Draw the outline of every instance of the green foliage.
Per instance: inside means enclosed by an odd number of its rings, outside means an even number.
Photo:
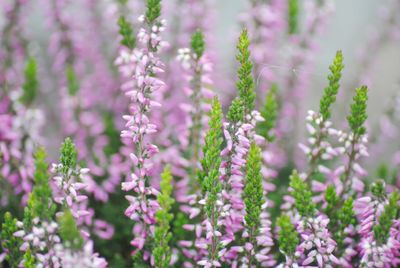
[[[389,203],[385,206],[384,210],[380,216],[379,218],[379,222],[377,225],[373,226],[374,235],[376,240],[378,244],[385,244],[389,236],[389,232],[392,225],[393,220],[397,218],[398,216],[399,210],[398,201],[400,200],[400,196],[398,192],[394,190],[389,197]]]
[[[63,174],[67,175],[69,170],[71,169],[75,169],[77,165],[77,151],[75,146],[70,138],[68,136],[68,139],[67,137],[62,145],[60,153],[60,162],[62,165],[62,170],[61,170]]]
[[[135,35],[133,31],[132,25],[128,22],[124,16],[120,16],[118,20],[119,32],[119,33],[122,37],[122,39],[120,42],[121,44],[129,49],[134,49],[136,45],[136,39]]]
[[[269,142],[273,142],[275,138],[275,137],[271,132],[271,131],[275,126],[278,114],[278,109],[277,92],[278,88],[276,84],[273,84],[267,94],[265,100],[264,104],[261,111],[261,115],[266,120],[258,123],[258,133],[262,136]]]
[[[23,218],[23,222],[24,228],[29,229],[32,227],[32,222],[34,218],[32,211],[29,207],[30,206],[28,206],[24,208],[23,213],[24,211]]]
[[[325,199],[327,203],[327,206],[324,211],[329,219],[329,228],[332,232],[335,240],[339,246],[338,247],[340,250],[344,244],[344,239],[346,236],[345,232],[345,228],[351,225],[355,225],[356,221],[355,214],[353,208],[353,200],[351,197],[343,202],[343,204],[341,203],[341,199],[338,197],[334,186],[329,185],[325,193]]]
[[[386,191],[385,182],[381,180],[379,180],[375,182],[371,185],[371,192],[377,199],[381,201],[385,200],[387,196]]]
[[[77,249],[78,250],[82,248],[83,244],[83,239],[80,234],[78,227],[74,218],[70,211],[67,209],[65,209],[62,215],[57,219],[59,226],[59,234],[65,246],[73,249]]]
[[[242,100],[239,98],[235,98],[232,102],[229,108],[227,115],[229,122],[233,123],[237,123],[243,120],[244,116],[244,108]]]
[[[142,252],[138,252],[132,256],[132,268],[147,268],[151,267],[150,265],[146,263],[143,259],[143,254]]]
[[[22,86],[23,93],[21,97],[21,102],[26,105],[28,106],[29,105],[34,101],[37,94],[39,83],[37,79],[37,64],[35,59],[33,58],[29,58],[29,59],[25,66],[24,74],[25,80],[23,85]]]
[[[244,103],[245,111],[245,116],[251,112],[254,108],[254,103],[256,95],[254,89],[254,80],[252,72],[253,65],[250,59],[250,52],[249,48],[250,42],[247,30],[245,28],[241,33],[237,46],[238,53],[236,57],[240,65],[237,72],[238,76],[238,80],[236,84],[237,88],[239,92],[239,96]]]
[[[148,23],[153,24],[157,18],[161,15],[161,0],[147,0],[147,10],[145,15],[148,22]]]
[[[381,179],[385,181],[386,183],[393,184],[393,185],[396,184],[397,178],[397,170],[395,169],[390,170],[390,169],[387,164],[381,163],[383,164],[380,164],[376,171],[376,177]]]
[[[312,217],[315,215],[316,207],[312,200],[312,193],[307,183],[304,182],[300,177],[296,170],[294,170],[290,178],[290,186],[292,190],[291,194],[295,200],[295,207],[298,211],[301,216],[306,217]]]
[[[27,268],[34,268],[36,267],[35,263],[36,263],[34,256],[31,253],[30,249],[28,249],[25,253],[23,257],[24,259],[24,267]]]
[[[260,219],[261,209],[263,202],[263,188],[262,183],[261,164],[262,160],[261,155],[261,151],[257,145],[253,142],[252,142],[249,150],[246,165],[246,176],[244,189],[243,194],[243,198],[245,206],[246,215],[245,216],[245,220],[247,228],[252,229],[257,229],[260,223]],[[254,232],[253,235],[257,235]]]
[[[285,214],[282,214],[277,220],[277,224],[279,227],[279,234],[278,242],[280,251],[284,253],[285,255],[289,256],[293,256],[297,247],[299,243],[299,236],[293,225],[289,216]]]
[[[299,11],[299,5],[298,0],[288,0],[288,33],[290,34],[294,34],[298,32]]]
[[[68,92],[70,96],[75,96],[79,90],[80,87],[79,82],[74,69],[73,66],[69,65],[66,69],[66,75]]]
[[[122,144],[120,136],[120,133],[114,123],[114,122],[113,118],[111,114],[104,114],[103,116],[103,120],[105,127],[104,134],[107,136],[108,140],[108,144],[105,146],[104,151],[107,156],[109,156],[113,155],[118,152]]]
[[[175,214],[174,221],[172,222],[173,226],[173,233],[174,235],[173,240],[177,243],[180,241],[178,240],[183,240],[186,234],[186,230],[182,229],[185,224],[189,224],[189,220],[188,215],[185,214],[179,211],[178,210]],[[179,210],[179,208],[176,209]]]
[[[198,176],[203,193],[207,192],[212,193],[211,199],[215,198],[217,197],[213,195],[220,190],[220,185],[218,177],[219,173],[219,168],[221,161],[220,153],[221,149],[222,140],[222,112],[221,105],[217,97],[215,97],[212,104],[212,109],[210,113],[209,129],[205,137],[205,143],[203,149],[203,159],[200,161],[202,168]]]
[[[145,260],[143,255],[143,251],[142,251],[135,253],[132,257],[132,268],[149,268],[154,267],[150,265],[148,260]]]
[[[344,67],[343,62],[343,55],[341,51],[337,51],[335,58],[333,62],[329,68],[331,73],[328,76],[329,84],[324,90],[323,96],[320,101],[320,113],[324,120],[328,120],[331,116],[331,105],[336,101],[336,97],[340,86],[340,80],[342,75],[342,71]]]
[[[129,0],[117,0],[118,3],[124,6],[127,5],[127,4]]]
[[[205,50],[205,42],[203,33],[199,30],[198,30],[192,35],[191,42],[191,47],[194,53],[196,54],[196,58],[199,59],[201,58]]]
[[[172,182],[171,167],[167,165],[161,175],[160,192],[161,193],[157,196],[157,200],[160,205],[160,209],[156,213],[156,224],[154,237],[155,247],[153,251],[153,255],[155,259],[155,266],[160,268],[164,268],[168,267],[171,260],[171,256],[172,254],[170,246],[169,248],[169,243],[172,237],[170,230],[170,225],[174,215],[170,213],[171,207],[175,200],[171,197],[173,188],[172,187]]]
[[[339,210],[338,215],[338,219],[343,227],[346,227],[352,224],[353,225],[357,224],[356,223],[355,214],[353,208],[353,200],[351,197],[344,201],[343,205]]]
[[[347,117],[348,123],[354,135],[361,135],[365,134],[366,129],[363,125],[367,118],[367,112],[366,112],[368,96],[367,97],[368,89],[365,85],[361,87],[356,89],[356,94],[353,98],[353,102],[351,105],[351,114]]]
[[[349,226],[350,225],[356,225],[356,219],[355,214],[353,208],[353,200],[351,197],[344,201],[344,202],[342,206],[337,212],[337,225],[336,223],[337,232],[334,232],[334,239],[337,243],[338,245],[338,249],[342,249],[345,245],[344,240],[345,239],[347,235],[345,232],[345,228]]]
[[[11,267],[17,267],[20,262],[22,258],[22,253],[19,249],[22,243],[21,239],[14,236],[14,234],[18,229],[16,224],[17,220],[13,218],[9,212],[6,212],[1,228],[0,239],[2,248],[8,251],[6,258],[7,263],[8,262]]]
[[[376,174],[376,175],[378,178],[386,180],[389,178],[389,172],[390,174],[389,168],[386,164],[382,163],[382,165],[381,163],[377,169]]]
[[[330,225],[333,226],[335,225],[338,219],[337,218],[337,208],[339,204],[340,200],[340,199],[337,195],[336,189],[333,185],[329,185],[326,190],[325,193],[325,199],[327,203],[327,207],[323,210],[330,220]]]
[[[218,229],[217,222],[219,217],[216,204],[218,196],[222,189],[219,177],[219,170],[221,162],[221,158],[220,153],[223,140],[222,137],[222,118],[223,116],[220,103],[217,97],[214,97],[210,114],[209,129],[205,137],[205,144],[203,148],[203,158],[200,162],[203,169],[199,172],[203,195],[207,197],[204,209],[205,214],[209,220],[211,225],[215,230]],[[209,257],[212,261],[217,259],[217,247],[218,241],[216,236],[212,236],[212,245],[209,249]]]
[[[43,220],[51,220],[55,212],[56,208],[52,201],[52,190],[50,187],[49,182],[48,165],[46,161],[46,154],[45,149],[41,147],[36,151],[35,158],[35,165],[34,182],[34,186],[29,198],[27,206],[27,210],[25,213],[25,219],[27,216],[32,218],[38,217]],[[28,216],[27,213],[32,213]]]

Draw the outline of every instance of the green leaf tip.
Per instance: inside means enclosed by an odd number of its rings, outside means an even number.
[[[196,56],[197,59],[200,59],[202,56],[205,50],[205,42],[203,33],[199,30],[198,30],[192,35],[191,42],[191,47]]]
[[[351,197],[347,199],[342,202],[342,201],[337,194],[335,187],[333,185],[329,185],[325,192],[325,198],[327,205],[324,211],[329,219],[329,229],[332,231],[334,239],[340,247],[337,248],[341,249],[344,245],[344,241],[347,235],[345,229],[350,225],[355,225],[356,221],[355,214],[353,208],[353,200]]]
[[[161,175],[161,179],[160,188],[161,192],[166,195],[169,196],[172,194],[172,190],[173,188],[171,184],[172,182],[172,174],[171,167],[170,165],[166,165]]]
[[[77,151],[75,146],[71,139],[72,138],[67,137],[61,147],[60,156],[60,162],[62,165],[62,170],[63,174],[67,174],[69,169],[73,169],[76,168],[77,164]]]
[[[299,1],[297,0],[288,0],[288,32],[290,35],[298,33],[299,15]]]
[[[362,86],[358,88],[357,87],[355,96],[353,98],[353,102],[351,105],[351,112],[349,116],[347,118],[348,123],[354,135],[361,135],[365,134],[366,130],[364,126],[364,124],[368,116],[367,115],[367,110],[368,90],[367,86]]]
[[[278,87],[276,84],[272,84],[271,88],[266,95],[264,103],[261,110],[261,115],[264,119],[264,121],[258,123],[258,133],[262,136],[269,142],[274,142],[275,137],[272,131],[275,127],[278,115],[279,104],[277,98]]]
[[[228,120],[233,123],[237,123],[243,120],[244,116],[244,107],[243,102],[240,98],[236,97],[232,102],[229,108],[227,115]]]
[[[294,225],[293,225],[289,216],[285,214],[282,214],[277,220],[277,226],[279,227],[278,238],[278,243],[280,251],[284,253],[285,255],[289,256],[293,256],[295,252],[296,248],[300,242],[298,233],[297,232]]]
[[[386,199],[387,197],[386,189],[386,185],[384,181],[382,180],[377,180],[376,182],[372,183],[370,188],[371,190],[371,192],[377,199],[382,201]]]
[[[30,249],[28,248],[23,257],[24,261],[23,262],[24,267],[27,268],[35,268],[36,266],[36,261],[33,255],[32,254]]]
[[[161,0],[147,0],[147,10],[145,15],[148,23],[153,24],[157,18],[159,18],[161,14]]]
[[[213,189],[214,185],[219,183],[218,174],[221,161],[220,151],[223,139],[222,136],[222,117],[223,117],[221,105],[217,97],[214,97],[212,104],[212,108],[210,112],[209,129],[205,137],[205,143],[203,147],[203,159],[200,161],[202,169],[199,173],[199,178],[200,184],[202,188],[203,193],[207,191],[213,191],[219,189]]]
[[[117,0],[118,3],[124,6],[127,5],[127,4],[129,0]]]
[[[172,238],[172,234],[170,231],[171,222],[174,216],[170,212],[174,199],[171,197],[173,188],[172,185],[172,180],[171,167],[167,165],[161,175],[160,192],[161,193],[157,196],[157,200],[161,208],[156,212],[156,224],[154,237],[154,241],[155,247],[153,253],[155,260],[155,267],[165,268],[169,267],[171,259],[172,253],[169,243]]]
[[[333,62],[329,67],[330,73],[328,76],[329,84],[324,90],[323,96],[320,101],[320,113],[324,120],[328,120],[331,116],[331,106],[336,100],[337,95],[340,87],[340,80],[342,76],[342,71],[344,67],[343,62],[343,55],[341,51],[337,51],[335,58]]]
[[[329,217],[330,221],[330,225],[332,223],[335,223],[337,220],[337,211],[336,209],[339,204],[340,200],[340,199],[337,195],[337,193],[335,188],[333,185],[329,185],[326,190],[325,193],[325,199],[327,204],[325,209],[324,210],[325,214]]]
[[[22,90],[23,92],[20,100],[24,104],[28,106],[29,105],[34,101],[37,95],[39,84],[38,80],[37,79],[37,64],[35,59],[31,57],[32,58],[29,58],[25,66],[24,74],[24,78],[25,80],[23,85],[22,86]]]
[[[344,226],[342,227],[346,227],[352,224],[354,225],[356,224],[355,213],[353,209],[353,199],[354,198],[350,197],[344,201],[343,206],[339,209],[338,218],[341,223]]]
[[[133,31],[132,25],[128,22],[124,16],[120,16],[118,20],[119,32],[119,33],[122,37],[122,39],[120,42],[120,44],[128,48],[129,49],[134,49],[136,45],[136,39],[135,35]]]
[[[68,92],[70,96],[75,96],[78,92],[80,88],[80,85],[75,71],[72,65],[68,65],[66,69],[66,75]]]
[[[35,163],[34,182],[34,186],[30,195],[29,196],[27,207],[25,209],[25,221],[30,222],[30,218],[34,218],[38,217],[42,220],[50,221],[54,215],[56,208],[54,202],[53,204],[52,190],[49,184],[48,164],[46,160],[46,153],[43,147],[39,147],[35,154]]]
[[[58,218],[59,230],[60,237],[61,237],[63,242],[66,247],[79,250],[83,247],[84,241],[82,237],[76,222],[72,214],[69,209],[65,209],[60,217]]]
[[[258,228],[260,221],[260,216],[262,208],[263,202],[263,196],[262,175],[261,170],[262,162],[261,151],[259,147],[253,141],[250,146],[246,163],[246,169],[245,184],[243,193],[243,197],[245,205],[245,212],[246,210],[245,220],[246,224],[249,229]]]
[[[296,170],[294,170],[290,178],[290,186],[292,190],[291,194],[295,200],[295,207],[298,211],[301,216],[306,217],[311,217],[315,216],[316,206],[312,200],[312,193],[307,183],[302,180]]]
[[[242,100],[244,104],[245,110],[245,116],[251,112],[254,108],[255,102],[254,80],[252,72],[253,70],[253,65],[250,59],[250,52],[249,48],[250,42],[248,32],[245,28],[241,33],[237,46],[237,50],[238,50],[236,58],[239,63],[239,67],[237,72],[238,80],[236,84],[239,94],[239,96]]]

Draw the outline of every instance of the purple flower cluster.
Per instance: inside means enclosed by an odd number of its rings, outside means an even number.
[[[63,168],[63,164],[53,164],[52,171],[57,175],[53,177],[54,183],[59,193],[55,195],[55,202],[66,206],[70,209],[73,216],[77,219],[89,215],[89,213],[86,209],[82,208],[82,203],[87,200],[87,196],[80,192],[88,186],[84,183],[86,174],[90,171],[85,168],[74,170],[69,169],[66,175],[61,172]]]
[[[107,262],[96,253],[93,252],[93,244],[90,240],[86,243],[81,251],[77,251],[65,247],[61,242],[61,240],[57,233],[59,228],[58,224],[55,222],[42,222],[36,217],[33,221],[33,226],[31,230],[27,230],[22,222],[17,222],[18,227],[22,229],[18,231],[13,235],[22,238],[24,242],[21,246],[20,250],[25,251],[30,247],[34,248],[37,251],[34,256],[38,260],[39,264],[35,267],[55,267],[59,268],[64,267],[102,268],[107,267]],[[25,267],[23,260],[20,267]]]
[[[139,250],[142,250],[146,242],[147,237],[152,230],[151,226],[155,224],[155,213],[159,206],[154,197],[158,192],[155,188],[150,185],[149,177],[151,176],[154,163],[152,159],[158,152],[158,147],[150,142],[148,136],[157,132],[157,126],[151,122],[151,111],[161,105],[158,101],[162,98],[162,94],[164,83],[155,76],[163,71],[163,64],[157,55],[158,51],[166,45],[160,37],[160,33],[164,31],[165,25],[165,21],[158,21],[154,24],[147,21],[143,14],[138,20],[143,24],[138,33],[137,38],[142,47],[134,50],[129,55],[125,51],[121,51],[121,55],[116,64],[125,63],[131,65],[132,80],[126,82],[123,86],[124,93],[130,100],[129,115],[123,116],[126,123],[126,130],[121,131],[121,137],[129,140],[130,144],[134,145],[134,153],[130,153],[130,159],[135,170],[122,185],[123,191],[133,191],[136,195],[127,195],[126,197],[130,204],[125,213],[128,217],[137,222],[135,226],[135,238],[130,243]]]
[[[323,216],[319,216],[315,218],[310,218],[302,219],[298,225],[297,230],[299,232],[302,241],[298,247],[295,256],[304,260],[300,263],[305,266],[309,265],[315,261],[319,267],[334,267],[339,263],[338,259],[334,256],[334,251],[336,247],[336,242],[332,239],[330,234],[327,228],[329,221],[329,219]]]
[[[41,135],[41,129],[44,124],[44,117],[43,112],[39,109],[27,107],[20,102],[21,92],[21,87],[10,93],[9,99],[5,98],[0,104],[2,111],[0,115],[1,128],[0,133],[0,154],[1,162],[0,166],[2,175],[10,184],[13,188],[14,193],[23,195],[22,201],[25,203],[32,188],[32,181],[34,170],[34,161],[33,156],[36,144],[42,142]],[[7,197],[2,201],[7,202]],[[23,166],[17,163],[25,163]]]

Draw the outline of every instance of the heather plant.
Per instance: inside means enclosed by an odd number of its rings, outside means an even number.
[[[334,9],[333,0],[250,0],[240,18],[241,31],[236,32],[236,64],[223,63],[216,48],[214,0],[145,0],[69,1],[65,0],[1,1],[0,40],[0,267],[56,268],[195,267],[319,267],[400,267],[400,155],[395,143],[399,133],[399,96],[393,97],[377,125],[367,114],[369,91],[377,91],[368,74],[373,66],[373,54],[362,55],[365,65],[356,72],[345,69],[345,53],[339,49],[333,56],[319,102],[307,104],[317,109],[305,109],[304,95],[314,80],[314,62],[318,55],[318,42]],[[372,48],[378,48],[398,36],[399,17],[397,13],[398,1],[388,0],[380,22],[384,25],[383,31],[370,40]],[[44,39],[37,40],[29,22],[31,6],[41,6],[46,16]],[[356,74],[350,80],[358,82],[349,89],[344,74]]]
[[[157,198],[160,205],[160,210],[157,211],[156,216],[157,225],[155,231],[154,237],[156,246],[153,251],[154,256],[155,260],[155,266],[161,268],[168,267],[171,260],[171,248],[169,247],[169,243],[172,237],[172,233],[170,231],[170,225],[174,215],[170,213],[171,207],[174,201],[171,197],[172,191],[173,188],[171,184],[172,180],[171,170],[170,166],[167,166],[161,175],[160,189],[161,193],[159,194]]]

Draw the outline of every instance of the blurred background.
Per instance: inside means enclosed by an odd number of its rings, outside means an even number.
[[[343,51],[346,68],[343,76],[344,90],[349,91],[353,90],[354,82],[363,70],[362,57],[366,48],[373,65],[370,72],[371,90],[369,104],[370,118],[377,120],[376,115],[384,109],[386,97],[398,91],[400,75],[399,70],[400,56],[399,25],[396,36],[386,37],[374,48],[368,48],[374,36],[384,35],[382,32],[387,30],[384,21],[390,12],[394,13],[393,7],[400,7],[392,3],[399,0],[354,0],[350,1],[344,0],[335,0],[335,10],[327,20],[323,33],[317,37],[316,62],[311,74],[313,81],[306,99],[311,106],[315,108],[326,81],[326,75],[328,67],[335,53],[339,49]],[[234,56],[236,40],[240,29],[240,16],[245,13],[249,6],[249,1],[237,0],[211,1],[215,6],[213,24],[210,28],[215,36],[215,42],[214,46],[220,60],[216,68],[227,76],[235,60]],[[46,13],[44,1],[37,1],[37,3],[31,4],[28,13],[29,33],[33,38],[31,45],[34,50],[41,50],[45,40],[48,36],[48,30],[46,30]],[[265,64],[274,65],[270,68],[286,68],[285,62],[270,62]],[[0,26],[5,23],[4,13],[0,18]],[[7,3],[15,0],[1,0]],[[100,0],[99,2],[111,2],[107,0]],[[74,11],[79,13],[79,9]],[[400,13],[400,9],[395,11]]]
[[[310,108],[315,109],[318,104],[318,100],[326,83],[327,70],[337,50],[342,50],[344,55],[345,69],[343,76],[344,86],[341,90],[350,91],[355,90],[351,86],[356,78],[362,70],[361,59],[366,48],[368,55],[373,61],[373,67],[370,73],[371,77],[369,108],[368,106],[370,120],[377,120],[379,115],[384,109],[390,97],[400,90],[400,24],[397,24],[397,37],[385,38],[377,49],[368,49],[371,39],[385,31],[384,19],[391,11],[400,14],[400,9],[394,10],[388,10],[396,6],[390,4],[395,1],[359,0],[335,0],[335,11],[328,20],[325,30],[318,38],[318,46],[315,66],[312,77],[313,78],[312,87],[306,98]],[[245,12],[248,5],[247,1],[235,0],[228,1],[217,1],[218,22],[215,28],[219,53],[223,59],[223,63],[227,69],[234,59],[236,36],[239,30],[238,17],[241,13]],[[288,66],[283,62],[275,62],[271,65]]]

